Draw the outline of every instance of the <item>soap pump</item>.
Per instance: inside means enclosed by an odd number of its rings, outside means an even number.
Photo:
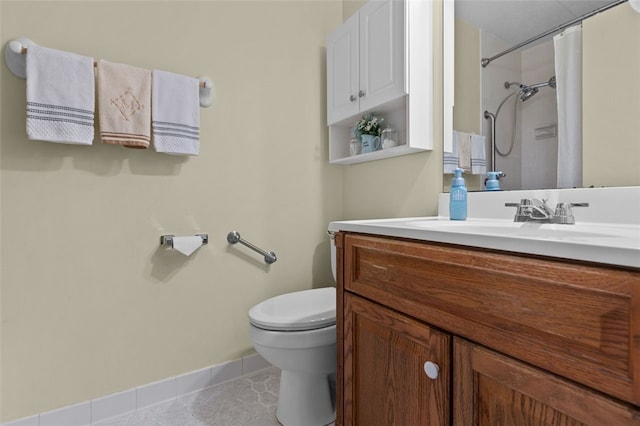
[[[456,168],[454,172],[455,175],[450,188],[450,200],[449,204],[450,216],[450,220],[466,220],[467,214],[467,190],[464,179],[462,176],[463,170],[460,168]]]
[[[500,186],[499,179],[505,175],[502,171],[491,171],[486,173],[488,177],[485,183],[486,191],[500,191],[502,190]]]

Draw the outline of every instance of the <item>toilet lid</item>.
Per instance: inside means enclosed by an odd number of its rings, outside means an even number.
[[[336,318],[336,292],[334,286],[325,288],[314,289],[289,293],[270,298],[252,307],[249,311],[250,322],[257,327],[268,330],[291,331],[311,330],[325,327],[335,324]]]

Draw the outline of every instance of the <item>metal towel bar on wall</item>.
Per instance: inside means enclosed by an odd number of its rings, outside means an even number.
[[[230,231],[227,236],[227,241],[231,244],[241,243],[243,245],[264,256],[264,260],[266,264],[271,264],[277,261],[277,255],[273,252],[268,252],[259,248],[251,243],[247,241],[242,239],[240,235],[237,231]]]
[[[4,56],[6,65],[13,74],[18,77],[24,79],[26,78],[26,55],[29,47],[36,44],[29,39],[24,37],[20,37],[6,43],[5,52]],[[199,102],[201,107],[208,107],[212,105],[213,101],[213,81],[207,77],[202,76],[198,77],[199,83]],[[94,60],[94,66],[98,65]]]

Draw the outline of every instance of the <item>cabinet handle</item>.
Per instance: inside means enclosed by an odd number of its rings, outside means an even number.
[[[439,374],[439,366],[435,363],[428,361],[424,363],[424,370],[427,376],[431,379],[437,379],[437,378]]]
[[[356,101],[357,97],[356,96],[352,94],[349,98],[350,102],[352,102]]]
[[[364,97],[366,94],[367,93],[363,90],[360,90],[358,94],[359,97]]]

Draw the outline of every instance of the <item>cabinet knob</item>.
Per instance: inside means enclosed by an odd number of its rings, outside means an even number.
[[[350,102],[352,102],[356,101],[357,97],[356,96],[352,94],[349,98]]]
[[[360,90],[358,94],[359,97],[364,97],[366,94],[367,93],[363,90]]]
[[[439,373],[439,366],[432,362],[428,361],[424,363],[424,370],[427,376],[431,379],[435,379],[438,377]]]

